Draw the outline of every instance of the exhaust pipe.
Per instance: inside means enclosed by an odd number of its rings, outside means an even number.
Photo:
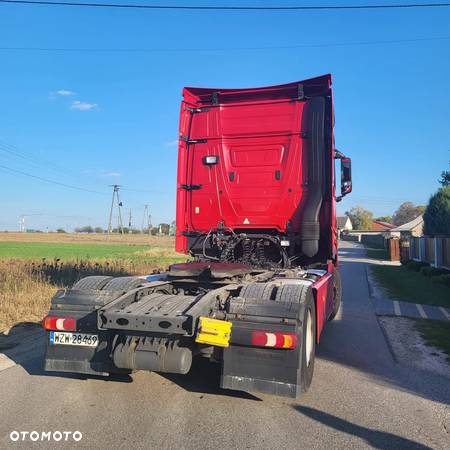
[[[302,253],[310,258],[317,254],[319,247],[320,229],[319,214],[322,203],[323,195],[325,139],[325,98],[321,97],[315,97],[308,101],[305,107],[304,117],[306,122],[303,129],[307,129],[308,155],[308,199],[304,211],[300,230],[302,245]]]

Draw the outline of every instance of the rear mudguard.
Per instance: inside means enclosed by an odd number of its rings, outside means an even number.
[[[298,318],[302,317],[306,306],[305,302],[307,292],[311,293],[312,282],[305,280],[290,280],[293,284],[285,284],[284,282],[258,283],[259,296],[252,298],[236,298],[229,304],[229,313],[232,318],[232,332],[231,345],[223,351],[223,365],[221,379],[221,387],[249,392],[260,392],[295,398],[301,393],[301,352],[303,343],[299,338],[297,347],[291,350],[285,349],[258,348],[246,345],[245,336],[249,336],[253,330],[261,330],[269,332],[295,332],[298,337],[302,335],[302,323]],[[271,286],[279,291],[275,293]]]
[[[46,338],[44,364],[44,370],[49,371],[66,372],[106,376],[111,372],[117,371],[110,357],[113,334],[109,331],[99,331],[97,327],[97,309],[107,303],[120,296],[121,292],[107,292],[100,289],[92,290],[81,290],[74,289],[67,291],[62,290],[57,292],[53,298],[49,315],[72,317],[76,319],[78,330],[83,333],[91,333],[99,336],[99,344],[96,348],[65,345],[51,345],[50,332],[46,332]]]

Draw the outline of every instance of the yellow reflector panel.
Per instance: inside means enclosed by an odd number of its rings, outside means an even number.
[[[208,318],[209,317],[199,317],[199,326],[195,342],[199,343],[212,345],[222,347],[228,347],[231,333],[231,329],[232,325],[231,322]]]

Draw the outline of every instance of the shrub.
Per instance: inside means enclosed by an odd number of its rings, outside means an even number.
[[[445,274],[443,275],[435,276],[431,278],[431,281],[434,283],[442,284],[442,285],[450,287],[450,274]]]
[[[434,277],[442,275],[446,275],[450,274],[450,272],[447,270],[439,268],[437,268],[429,266],[425,266],[420,269],[421,273],[426,276],[430,277]]]
[[[450,185],[439,189],[430,199],[423,216],[424,222],[424,233],[428,235],[450,235]]]
[[[427,263],[419,261],[412,261],[414,260],[410,261],[406,264],[406,267],[410,270],[418,272],[424,267],[428,267],[429,266]]]

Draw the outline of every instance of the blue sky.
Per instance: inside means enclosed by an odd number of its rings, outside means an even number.
[[[153,49],[158,51],[76,51],[64,52],[50,51],[0,50],[0,165],[96,192],[85,192],[51,184],[0,169],[1,204],[0,229],[17,229],[20,214],[35,214],[27,219],[28,226],[36,228],[74,227],[78,224],[106,225],[110,199],[110,184],[117,183],[125,186],[121,194],[126,214],[131,206],[136,225],[140,226],[145,202],[150,204],[154,223],[174,219],[178,114],[182,86],[244,87],[277,84],[329,73],[334,77],[336,124],[336,146],[353,158],[354,192],[339,205],[340,213],[355,205],[363,205],[378,215],[391,214],[402,201],[411,201],[423,204],[438,187],[437,179],[450,160],[449,122],[450,114],[450,9],[281,12],[207,12],[94,9],[11,5],[0,4],[0,47],[16,47],[107,49]],[[244,4],[269,5],[275,2],[249,1]],[[378,43],[373,42],[410,39],[414,42]],[[264,47],[293,47],[297,48],[260,49]],[[198,0],[196,4],[215,4]],[[285,5],[300,3],[285,1]]]

